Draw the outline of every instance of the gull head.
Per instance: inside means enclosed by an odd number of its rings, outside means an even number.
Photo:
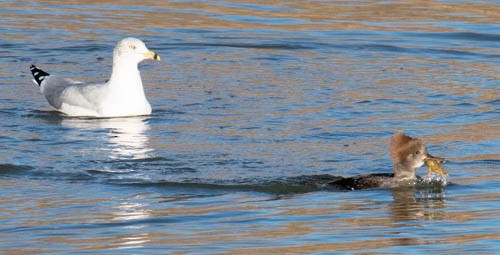
[[[160,60],[160,57],[154,52],[148,49],[144,43],[140,40],[136,38],[129,37],[119,41],[114,49],[113,56],[115,60],[121,59],[125,59],[128,61],[133,61],[138,63],[146,59]]]

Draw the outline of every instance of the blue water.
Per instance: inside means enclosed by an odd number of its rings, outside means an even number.
[[[122,1],[109,5],[88,4],[84,1],[27,1],[12,3],[4,0],[0,7],[0,254],[313,254],[356,253],[495,254],[500,252],[499,231],[500,142],[499,123],[500,6],[494,2],[441,1],[412,3],[359,1],[347,2],[296,1],[258,4],[233,1],[193,2],[154,2]],[[126,36],[138,37],[163,58],[160,62],[143,62],[140,67],[146,93],[153,108],[152,116],[110,119],[69,118],[53,111],[32,82],[28,66],[33,63],[50,73],[85,81],[103,81],[109,78],[112,50],[117,41]],[[397,130],[424,139],[431,154],[445,157],[451,183],[444,187],[377,189],[348,192],[326,189],[315,183],[340,176],[393,171],[387,151],[389,138]],[[425,175],[427,170],[421,167],[418,175]]]

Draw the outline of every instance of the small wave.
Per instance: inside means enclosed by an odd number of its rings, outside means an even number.
[[[274,194],[299,194],[322,191],[341,192],[345,192],[346,190],[328,184],[334,181],[342,179],[344,177],[325,174],[323,175],[307,175],[271,180],[260,181],[258,180],[243,180],[228,182],[212,182],[204,180],[193,179],[184,181],[169,181],[165,180],[159,181],[151,181],[132,179],[118,179],[108,180],[108,184],[119,185],[126,185],[144,187],[177,188],[188,189],[218,190],[225,191],[239,191],[260,192]],[[442,193],[444,187],[447,183],[435,180],[427,182],[419,182],[418,184],[411,186],[392,188],[395,190],[405,189],[406,190],[430,193]]]
[[[344,177],[327,174],[317,175],[304,175],[292,177],[278,177],[270,180],[264,179],[244,179],[221,181],[215,180],[195,179],[175,180],[175,181],[146,178],[134,171],[110,169],[93,169],[85,171],[58,171],[47,169],[41,169],[37,170],[33,167],[25,165],[4,164],[0,164],[0,174],[7,175],[18,175],[30,178],[39,178],[68,181],[96,181],[104,184],[130,186],[145,187],[168,188],[193,189],[228,191],[258,192],[281,195],[292,194],[299,194],[322,191],[346,191],[328,184],[341,179]],[[433,180],[419,183],[413,187],[404,187],[430,193],[443,192],[443,188],[449,181],[442,183],[442,180],[432,179]],[[185,169],[184,169],[181,171],[189,171]]]
[[[24,173],[33,169],[33,167],[26,165],[5,164],[0,164],[0,174],[4,175],[11,174],[20,174]]]
[[[112,44],[108,45],[103,44],[99,44],[94,41],[89,41],[85,43],[86,44],[67,46],[54,48],[42,49],[33,49],[34,51],[51,52],[69,52],[73,53],[80,52],[86,53],[91,52],[99,52],[112,50],[113,46]]]
[[[217,47],[243,48],[254,49],[266,49],[289,50],[298,50],[313,49],[314,47],[303,45],[305,44],[282,43],[183,43],[179,44],[167,44],[170,46],[194,47],[196,48]]]
[[[136,163],[153,162],[157,162],[159,161],[164,162],[168,162],[173,160],[169,159],[159,156],[155,156],[153,157],[138,158],[126,159],[115,159],[107,161],[104,162],[107,163]]]
[[[449,32],[443,33],[439,32],[433,33],[427,33],[407,32],[400,33],[405,36],[424,37],[430,38],[451,39],[459,40],[476,41],[487,41],[500,42],[500,35],[496,34],[483,33],[471,32]]]
[[[30,118],[41,119],[45,120],[49,123],[60,123],[65,117],[63,114],[57,111],[53,110],[29,110],[23,112],[21,117],[26,118]]]
[[[58,171],[51,169],[38,169],[34,167],[27,165],[4,164],[0,164],[0,175],[23,177],[41,179],[39,178],[45,179],[64,180],[75,181],[79,181],[92,180],[96,178],[86,172],[82,171],[73,172],[71,171]]]
[[[500,99],[496,99],[491,101],[486,102],[486,104],[490,104],[496,106],[500,105]]]
[[[489,54],[469,51],[461,50],[448,49],[432,48],[426,47],[424,48],[406,47],[384,44],[351,44],[349,45],[344,45],[344,49],[349,49],[357,51],[362,50],[374,51],[387,52],[396,52],[414,54],[429,54],[446,55],[450,55],[464,57],[477,57],[491,59],[496,59],[500,57],[500,55],[496,54]]]
[[[199,189],[241,191],[261,192],[275,194],[290,194],[305,193],[324,190],[320,185],[306,184],[299,184],[276,181],[271,181],[267,183],[257,184],[220,184],[214,183],[192,182],[171,182],[167,181],[147,182],[130,182],[124,181],[116,182],[116,180],[110,184],[127,185],[146,187],[157,187],[180,188]]]

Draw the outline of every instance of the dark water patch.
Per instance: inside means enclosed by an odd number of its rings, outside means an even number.
[[[81,52],[87,53],[90,52],[109,52],[113,49],[115,42],[110,43],[109,45],[99,44],[94,41],[89,41],[85,43],[80,44],[82,45],[70,46],[65,46],[56,48],[48,49],[43,49],[46,50],[58,52],[73,53],[73,54]]]
[[[248,126],[246,127],[240,127],[237,129],[244,130],[257,130],[263,128],[259,126]]]
[[[489,105],[498,106],[500,106],[500,99],[496,99],[491,101],[485,102],[485,103]]]
[[[28,172],[34,169],[33,167],[26,165],[5,164],[0,164],[0,174],[5,175],[13,175],[11,174],[18,175],[23,175]]]
[[[340,131],[336,131],[334,132],[322,132],[314,134],[306,135],[301,138],[306,139],[310,139],[331,140],[343,140],[347,139],[347,140],[351,139],[354,137],[358,138],[356,139],[374,137],[387,136],[388,131],[366,132],[356,132]],[[340,126],[339,124],[338,128],[342,128],[341,124]]]
[[[8,107],[10,108],[6,108],[0,109],[0,112],[1,116],[6,117],[13,117],[18,115],[21,113],[26,111],[27,109],[23,107]],[[0,99],[0,102],[5,104],[6,105],[13,105],[15,104],[15,100],[9,99]],[[3,124],[6,125],[8,125],[8,123]]]
[[[478,106],[476,104],[468,103],[460,103],[451,105],[452,106],[460,108],[474,108]]]
[[[443,94],[434,94],[426,96],[427,98],[432,99],[441,100],[446,99],[450,96],[449,95]]]
[[[180,115],[188,113],[186,112],[181,110],[175,109],[154,109],[153,112],[153,116],[160,116],[164,114],[171,115]],[[187,106],[189,105],[185,105],[183,106]]]
[[[24,178],[43,179],[61,180],[68,181],[85,181],[94,180],[95,178],[89,174],[83,171],[61,171],[47,168],[45,169],[36,168],[31,166],[25,165],[1,164],[0,167],[0,174],[4,175]]]
[[[4,43],[0,43],[0,53],[4,53],[9,52],[11,52],[6,50],[7,49],[15,49],[24,48],[25,46],[24,44],[14,43],[2,42]]]
[[[208,182],[203,180],[195,179],[178,182],[163,180],[165,181],[139,181],[131,179],[118,179],[108,180],[108,184],[144,187],[169,188],[191,189],[198,190],[232,191],[245,192],[259,192],[279,195],[294,194],[301,194],[320,191],[343,192],[347,190],[328,184],[341,179],[344,177],[325,174],[320,175],[305,175],[293,177],[279,178],[272,180],[261,180],[249,179],[234,181],[227,181],[223,182],[217,181]],[[406,191],[416,191],[423,193],[435,194],[444,192],[444,185],[439,181],[426,182],[422,181],[414,186],[397,187],[392,189],[384,188],[374,188],[377,189],[382,189]],[[450,183],[449,185],[455,185]]]
[[[128,185],[146,187],[178,188],[215,190],[232,191],[236,191],[259,192],[275,194],[288,194],[305,193],[323,190],[321,187],[312,183],[308,184],[304,183],[289,183],[278,181],[270,181],[266,183],[258,184],[221,184],[215,183],[193,182],[178,182],[161,181],[157,182],[153,182],[149,183],[145,182],[131,182],[127,183],[117,182],[111,184]]]
[[[400,105],[409,105],[413,103],[413,100],[408,99],[408,100],[389,99],[384,98],[378,98],[372,101],[377,105],[395,104]]]
[[[194,173],[198,172],[198,170],[194,168],[185,166],[186,167],[167,167],[163,168],[161,172],[164,174],[179,174]]]
[[[206,29],[200,28],[173,28],[168,30],[177,33],[184,34],[182,33],[193,34],[210,34],[221,33],[217,30]],[[182,39],[178,39],[176,40],[180,40]]]
[[[68,118],[65,115],[57,111],[53,110],[38,110],[28,109],[30,110],[25,111],[27,110],[22,111],[21,117],[28,118],[42,119],[47,121],[48,123],[55,124],[59,124],[64,118]]]
[[[348,48],[354,50],[360,50],[379,51],[398,52],[409,52],[411,48],[407,48],[398,46],[391,45],[377,44],[353,44],[349,45],[345,45],[347,49]]]
[[[448,49],[443,49],[431,48],[427,47],[423,48],[407,47],[391,45],[383,44],[350,44],[348,45],[343,45],[343,48],[346,49],[358,51],[364,51],[387,52],[406,53],[416,55],[441,55],[442,57],[447,56],[453,56],[460,59],[464,59],[466,57],[474,57],[478,59],[496,59],[500,58],[500,54],[489,54],[469,51]],[[338,45],[332,45],[331,48],[338,48]]]
[[[104,169],[91,169],[86,171],[89,175],[95,175],[93,176],[102,175],[114,175],[124,173],[129,171],[116,170]]]
[[[278,57],[272,57],[268,56],[270,57],[257,57],[252,59],[260,61],[266,61],[277,62],[282,61],[282,59]]]
[[[413,53],[431,54],[446,55],[452,55],[457,57],[468,57],[472,56],[481,59],[498,59],[500,58],[500,54],[488,54],[476,52],[466,51],[460,50],[438,49],[426,48],[428,49],[424,49],[412,50]]]
[[[186,107],[199,106],[203,106],[204,104],[196,102],[197,103],[192,103],[182,105]]]
[[[208,102],[213,102],[225,100],[225,98],[219,97],[211,97],[213,98],[209,98],[205,101]]]
[[[256,164],[260,165],[265,164],[261,161],[257,160],[248,161],[250,160],[244,160],[230,159],[226,159],[224,160],[217,160],[213,162],[209,163],[211,164],[220,165],[218,166],[235,165],[247,166],[249,165]]]
[[[364,101],[359,101],[355,103],[357,104],[370,104],[374,101],[370,100],[362,100]]]
[[[51,169],[35,169],[37,170],[32,170],[29,174],[25,175],[25,177],[45,179],[61,180],[66,181],[78,181],[76,182],[84,181],[88,181],[95,180],[96,178],[88,173],[84,171],[69,171],[71,170],[62,171]]]
[[[233,15],[227,14],[225,15],[217,15],[216,17],[217,19],[226,20],[237,22],[252,23],[266,24],[275,25],[289,25],[293,24],[312,23],[311,21],[303,20],[305,19],[287,18],[277,18],[275,17],[271,18],[252,15]]]
[[[340,163],[356,161],[357,159],[342,158],[340,159],[333,159],[321,160],[321,162],[328,163]],[[351,146],[353,145],[345,144],[342,146],[347,147]]]
[[[404,37],[413,37],[434,38],[445,39],[449,40],[450,39],[470,41],[485,41],[500,42],[500,34],[487,33],[471,32],[448,32],[444,33],[440,32],[431,33],[421,32],[400,32],[396,33]]]

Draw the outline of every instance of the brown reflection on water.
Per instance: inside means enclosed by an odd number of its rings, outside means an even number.
[[[393,201],[390,205],[391,219],[394,222],[401,222],[419,220],[439,220],[446,219],[448,215],[445,209],[446,207],[442,198],[433,198],[433,199],[418,197],[416,189],[410,188],[405,188],[403,189],[395,189],[391,191],[393,197]],[[437,196],[442,196],[442,193],[436,193]]]
[[[92,37],[96,35],[84,30],[101,29],[124,31],[131,33],[146,33],[144,27],[161,29],[170,28],[199,28],[216,29],[237,28],[241,29],[250,28],[297,30],[341,30],[348,29],[383,30],[446,31],[452,30],[435,24],[439,22],[496,23],[500,18],[500,9],[498,5],[482,3],[459,3],[432,1],[403,1],[393,2],[365,1],[361,2],[290,1],[282,2],[254,1],[256,9],[237,5],[241,1],[230,1],[225,4],[205,2],[128,1],[109,1],[104,7],[112,6],[112,9],[104,8],[101,1],[58,1],[29,1],[40,5],[27,7],[24,3],[2,3],[0,7],[9,10],[21,10],[29,8],[44,12],[44,27],[57,28]],[[39,14],[23,14],[3,12],[5,18],[16,20],[19,27],[35,28],[40,26]],[[68,23],[68,20],[79,20],[78,24]],[[57,4],[62,6],[49,6],[45,4]],[[120,10],[120,5],[130,8]],[[250,17],[248,22],[244,17]]]
[[[239,251],[231,251],[230,254],[300,254],[305,254],[327,252],[338,252],[363,250],[362,251],[379,249],[398,246],[419,245],[445,244],[462,243],[471,243],[483,240],[496,240],[500,237],[500,233],[492,233],[490,234],[468,234],[457,236],[451,236],[447,237],[443,240],[437,240],[413,238],[376,238],[367,240],[339,243],[315,243],[299,245],[291,247],[277,248],[263,247],[244,247],[247,248]]]
[[[201,250],[214,244],[232,244],[228,254],[294,254],[335,251],[352,251],[408,245],[469,243],[500,238],[500,232],[476,233],[455,233],[443,230],[442,235],[411,237],[394,237],[394,233],[404,233],[408,227],[419,227],[433,221],[464,223],[495,217],[497,212],[490,210],[449,211],[444,201],[438,198],[433,199],[417,198],[414,190],[392,190],[393,201],[384,202],[367,199],[357,200],[335,199],[340,195],[336,192],[328,193],[332,200],[322,199],[320,203],[310,202],[303,198],[301,204],[295,204],[293,196],[271,204],[248,195],[233,197],[230,201],[248,201],[215,203],[193,205],[188,203],[192,198],[184,196],[166,199],[138,194],[132,197],[89,198],[76,194],[66,193],[74,184],[47,187],[45,181],[25,180],[25,184],[34,189],[44,190],[43,194],[50,196],[50,202],[44,197],[0,196],[0,219],[7,223],[10,217],[18,227],[39,229],[34,231],[51,231],[51,235],[40,233],[34,242],[41,244],[61,245],[84,251],[120,250],[167,246],[182,249],[188,247],[190,251]],[[321,235],[322,239],[310,242],[306,241],[287,246],[266,246],[266,240],[293,240],[298,237]],[[495,201],[500,197],[491,194],[458,196],[454,198],[464,202]],[[15,250],[2,250],[6,254],[34,254],[38,252],[54,252],[49,249],[26,247],[20,247]],[[201,219],[214,214],[222,216],[210,220],[212,228],[200,227],[202,223],[174,221],[188,217]],[[16,181],[0,180],[0,185],[6,189],[14,189],[18,185]],[[342,242],[335,239],[347,235],[358,236],[361,240]],[[0,233],[0,237],[10,240],[16,235],[23,235],[24,231],[5,234]],[[233,220],[240,222],[249,221],[243,226],[233,227]],[[21,206],[27,209],[11,212],[9,208]],[[179,224],[184,225],[182,233],[178,232]],[[182,200],[184,205],[171,203]],[[380,238],[365,238],[376,234]],[[67,209],[72,207],[93,209]],[[73,226],[79,226],[76,234]],[[290,219],[281,221],[272,219]],[[35,220],[30,215],[37,215]],[[227,213],[234,216],[223,216]]]

